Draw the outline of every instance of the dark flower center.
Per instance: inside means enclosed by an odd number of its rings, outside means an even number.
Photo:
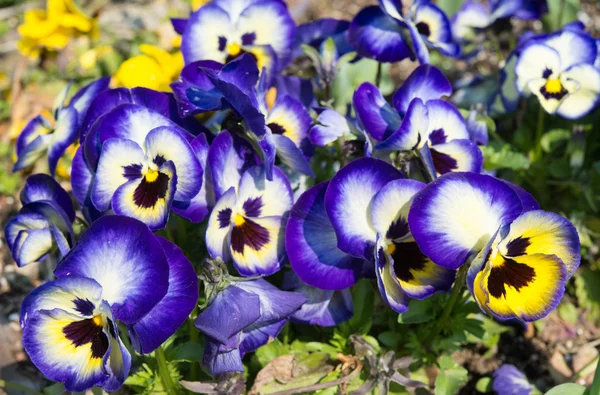
[[[284,127],[277,123],[269,123],[267,126],[270,128],[273,134],[283,135],[286,131],[286,130]]]
[[[256,222],[237,213],[233,221],[235,225],[232,230],[231,237],[231,246],[234,251],[243,254],[245,246],[246,246],[258,252],[262,247],[268,243],[270,239],[268,230]]]
[[[413,271],[420,271],[424,269],[428,258],[423,254],[415,242],[407,242],[405,243],[395,243],[389,246],[388,250],[394,260],[394,270],[397,277],[399,279],[406,282],[414,279]]]
[[[75,321],[70,323],[63,328],[63,333],[68,340],[70,340],[75,347],[79,347],[83,345],[91,343],[92,358],[102,358],[108,349],[109,344],[107,335],[103,331],[102,320],[100,316],[96,316],[96,317],[79,321]]]
[[[488,288],[490,295],[496,298],[500,298],[502,296],[506,296],[506,285],[511,286],[517,290],[528,285],[534,280],[536,275],[534,268],[531,267],[525,264],[519,263],[511,259],[505,259],[502,264],[492,268],[488,280]]]
[[[144,176],[134,192],[134,202],[139,207],[146,208],[150,208],[155,206],[159,199],[164,199],[167,192],[170,178],[169,176],[156,170],[150,169]]]
[[[430,28],[428,24],[423,22],[418,22],[416,25],[418,32],[422,35],[429,37],[431,33]]]

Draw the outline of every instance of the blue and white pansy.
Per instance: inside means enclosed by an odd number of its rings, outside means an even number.
[[[481,172],[483,161],[481,150],[471,141],[465,120],[455,106],[441,98],[451,94],[452,88],[448,80],[436,67],[423,65],[416,69],[394,94],[391,106],[376,87],[369,83],[363,83],[354,94],[353,103],[359,121],[371,137],[378,143],[373,147],[377,150],[387,150],[416,151],[420,154],[425,166],[434,179],[436,175],[454,171],[464,171]]]
[[[193,13],[188,20],[182,36],[181,50],[186,64],[202,60],[212,60],[224,64],[245,53],[251,54],[258,66],[259,71],[266,68],[269,74],[278,72],[286,65],[290,58],[293,46],[296,26],[284,2],[279,0],[268,0],[264,1],[254,0],[214,0]]]
[[[422,253],[411,235],[407,220],[411,199],[425,184],[407,179],[395,168],[383,161],[370,158],[363,158],[352,162],[340,170],[328,184],[320,184],[319,190],[314,188],[304,193],[292,211],[286,236],[292,267],[304,282],[327,289],[341,289],[355,282],[365,270],[365,266],[374,267],[382,297],[396,312],[406,312],[409,298],[424,299],[439,290],[448,290],[454,279],[454,272],[435,264]],[[308,210],[301,208],[312,202],[317,209],[325,204],[321,214],[303,214]],[[337,241],[337,248],[325,248],[317,240],[329,240]],[[324,191],[323,204],[316,200]],[[310,250],[298,248],[303,245],[313,246]],[[329,227],[333,228],[333,232],[319,232]],[[317,259],[309,259],[316,254]]]
[[[79,128],[83,121],[91,101],[100,93],[108,88],[110,77],[103,77],[81,88],[70,100],[68,105],[65,104],[71,84],[67,85],[56,97],[53,105],[51,117],[39,115],[30,120],[18,137],[16,145],[17,160],[12,170],[18,171],[32,166],[47,153],[49,171],[53,176],[59,160],[69,146],[77,141]]]
[[[569,119],[577,119],[585,115],[595,107],[600,97],[600,69],[594,66],[598,50],[595,40],[583,31],[570,28],[541,38],[537,37],[531,39],[532,43],[526,46],[520,53],[515,65],[516,87],[522,95],[534,94],[546,112],[559,115]]]
[[[268,180],[263,166],[255,166],[244,172],[238,185],[230,187],[217,201],[210,215],[206,235],[206,247],[213,258],[220,258],[226,262],[231,259],[238,272],[243,276],[262,275],[270,275],[279,270],[286,256],[284,234],[287,214],[292,205],[293,197],[290,185],[284,173],[277,168],[274,169],[272,182]]]
[[[69,250],[73,243],[73,233],[72,224],[75,219],[75,212],[69,194],[51,177],[44,174],[35,174],[27,178],[25,185],[21,192],[21,201],[23,205],[18,215],[8,221],[5,227],[5,234],[8,246],[17,265],[22,266],[35,262],[41,262],[57,251],[59,257],[64,256]]]
[[[564,292],[564,284],[574,273],[580,262],[579,238],[576,229],[568,220],[556,214],[539,210],[532,197],[522,189],[490,176],[471,173],[452,173],[442,176],[428,185],[415,197],[407,219],[414,238],[425,255],[438,264],[449,269],[456,269],[464,265],[469,265],[467,279],[468,285],[475,299],[482,309],[500,319],[518,318],[524,321],[534,321],[547,315],[559,302]]]
[[[100,120],[99,137],[102,148],[91,190],[91,201],[97,210],[102,212],[111,208],[116,214],[125,215],[141,220],[153,229],[160,229],[166,225],[172,205],[186,205],[200,192],[203,170],[191,145],[192,137],[183,129],[160,114],[138,105],[125,104],[118,107]]]
[[[349,40],[359,55],[375,59],[381,62],[393,62],[408,58],[417,59],[422,64],[429,63],[429,52],[428,47],[436,48],[444,55],[452,57],[458,56],[461,48],[454,41],[451,25],[447,16],[439,7],[428,0],[420,0],[413,2],[408,11],[408,15],[404,15],[403,6],[400,1],[386,0],[379,0],[379,6],[369,6],[360,11],[353,20],[348,31]],[[408,37],[404,33],[407,29],[412,43],[412,50],[407,44]]]
[[[25,298],[21,311],[21,325],[23,329],[23,345],[31,360],[47,377],[63,383],[68,391],[77,392],[99,386],[108,391],[115,391],[121,386],[129,373],[132,358],[120,338],[116,324],[119,320],[127,325],[135,351],[142,353],[151,352],[166,340],[184,322],[195,306],[198,295],[197,277],[190,263],[174,244],[153,234],[146,225],[134,219],[117,216],[106,216],[93,224],[56,269],[55,273],[58,278],[39,287]]]

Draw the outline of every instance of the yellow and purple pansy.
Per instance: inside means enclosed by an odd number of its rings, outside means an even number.
[[[270,275],[279,270],[286,256],[284,238],[286,216],[292,205],[293,197],[289,181],[282,171],[275,167],[271,181],[267,179],[263,166],[255,166],[243,172],[238,186],[233,186],[223,193],[217,201],[210,215],[206,235],[206,246],[212,258],[220,258],[226,262],[231,259],[238,272],[243,276],[262,275]]]
[[[92,224],[54,272],[58,279],[40,286],[25,298],[21,311],[21,325],[23,329],[23,345],[31,360],[47,377],[63,383],[68,391],[79,392],[98,386],[107,391],[115,391],[121,386],[129,373],[132,358],[118,335],[117,320],[127,325],[134,349],[141,353],[149,353],[159,346],[178,329],[195,307],[198,294],[197,278],[192,266],[178,247],[165,239],[154,235],[146,225],[134,219],[120,216],[107,216]]]
[[[107,89],[111,78],[103,77],[83,87],[72,97],[66,106],[66,100],[71,84],[64,88],[55,99],[52,110],[52,120],[42,115],[35,116],[21,132],[17,140],[16,147],[17,160],[12,171],[18,171],[32,166],[47,153],[48,159],[48,168],[51,174],[54,174],[59,160],[69,146],[77,141],[79,128],[84,121],[88,108],[97,95]]]
[[[325,289],[342,289],[355,283],[361,275],[375,271],[382,297],[397,312],[407,312],[409,298],[423,299],[440,290],[448,290],[454,279],[454,272],[434,263],[423,254],[412,237],[408,224],[408,212],[412,198],[425,185],[417,181],[405,179],[402,173],[386,162],[371,158],[362,158],[352,162],[340,170],[329,183],[319,184],[303,194],[291,211],[286,237],[289,258],[293,269],[305,283]]]
[[[359,55],[374,59],[380,62],[396,62],[406,58],[417,59],[422,64],[429,64],[429,46],[437,49],[446,56],[455,57],[460,54],[460,47],[454,40],[450,21],[444,12],[439,7],[428,0],[418,0],[413,2],[408,11],[408,15],[404,15],[402,2],[398,0],[378,0],[379,6],[369,6],[360,11],[353,20],[348,30],[348,37],[350,42],[354,47]],[[408,29],[412,43],[411,49],[403,32]]]
[[[450,269],[456,269],[465,264],[470,265],[467,277],[468,286],[481,309],[500,319],[518,318],[524,321],[534,321],[546,316],[559,302],[564,292],[565,283],[574,273],[580,263],[579,239],[576,229],[568,220],[556,214],[539,210],[533,198],[523,190],[491,176],[469,173],[449,173],[426,186],[415,198],[408,217],[413,236],[422,250],[433,262]]]
[[[57,249],[59,257],[66,255],[73,243],[73,233],[72,224],[75,219],[75,213],[71,199],[66,191],[50,176],[43,174],[35,174],[27,178],[25,185],[21,192],[21,201],[23,205],[18,215],[8,221],[5,227],[5,234],[8,246],[17,265],[24,266],[30,263],[42,261],[51,255]]]
[[[286,3],[280,0],[214,0],[193,12],[183,28],[183,22],[179,20],[179,30],[183,31],[182,36],[181,49],[186,65],[201,60],[211,60],[224,64],[246,53],[250,54],[260,70],[266,69],[271,76],[280,71],[289,61],[291,55],[296,26],[289,12]]]
[[[439,69],[429,65],[422,65],[417,68],[393,95],[392,106],[387,102],[377,87],[367,82],[362,84],[355,92],[353,102],[359,123],[376,143],[375,150],[386,150],[417,151],[434,179],[436,175],[454,171],[462,171],[481,172],[483,163],[482,153],[475,143],[471,141],[465,120],[455,106],[441,98],[452,94],[452,88],[450,83]]]

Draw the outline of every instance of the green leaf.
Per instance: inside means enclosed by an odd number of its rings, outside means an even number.
[[[548,0],[549,13],[542,18],[543,25],[546,31],[553,31],[557,30],[566,24],[577,20],[577,14],[581,8],[579,0]]]
[[[174,350],[175,354],[172,361],[181,362],[192,362],[201,361],[203,357],[204,351],[204,347],[199,344],[187,342],[180,345]]]
[[[564,129],[552,129],[543,135],[540,141],[542,148],[545,152],[550,153],[560,145],[564,143],[568,142],[571,137],[571,131]]]
[[[583,395],[587,389],[585,387],[578,384],[570,383],[566,383],[556,386],[544,394],[547,395]]]
[[[396,343],[400,340],[401,336],[398,332],[392,331],[385,331],[381,333],[380,333],[377,338],[378,338],[379,342],[387,347],[392,348],[396,345]]]
[[[592,385],[591,386],[589,392],[589,394],[600,394],[600,363],[598,363],[596,369]]]
[[[409,303],[409,308],[407,312],[399,315],[398,318],[398,322],[402,324],[414,324],[423,323],[431,320],[435,318],[435,311],[431,297],[423,300],[411,299]]]
[[[435,395],[452,395],[456,394],[468,378],[468,371],[454,362],[450,356],[444,355],[439,360],[440,371],[435,382]]]
[[[463,0],[438,0],[437,5],[449,16],[451,16],[457,12],[460,8],[463,2]]]
[[[60,395],[66,392],[66,390],[63,383],[58,382],[49,386],[44,388],[43,393],[49,395]]]
[[[276,339],[266,345],[259,348],[255,353],[259,363],[263,367],[267,365],[271,361],[276,358],[289,352],[289,348],[283,344],[277,339]]]
[[[509,169],[524,169],[529,167],[530,161],[524,154],[512,151],[510,144],[504,144],[500,146],[497,144],[490,144],[489,146],[480,146],[484,157],[484,165],[486,170]]]
[[[351,328],[356,332],[363,334],[367,334],[371,328],[372,322],[372,317],[374,310],[374,291],[370,281],[366,279],[361,279],[356,285],[352,287],[352,295],[354,306],[354,315],[348,322]]]
[[[492,386],[493,382],[491,377],[484,377],[480,379],[479,379],[476,384],[476,390],[481,393],[490,393],[492,390]]]
[[[589,318],[597,322],[600,321],[600,271],[593,270],[589,268],[584,268],[580,273],[575,276],[575,286],[577,299],[580,305],[587,309],[589,313]]]

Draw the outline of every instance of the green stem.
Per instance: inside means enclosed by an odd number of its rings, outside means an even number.
[[[382,63],[378,62],[377,69],[376,77],[375,81],[375,85],[379,88],[380,88],[382,77]]]
[[[199,331],[194,324],[194,319],[188,319],[189,323],[189,328],[190,342],[193,344],[197,344],[199,340]],[[191,366],[190,373],[191,377],[191,381],[199,381],[199,367],[197,361],[192,361]]]
[[[43,395],[42,392],[37,391],[28,387],[24,386],[23,385],[11,382],[10,381],[0,380],[0,388],[10,389],[15,390],[37,395]]]
[[[542,149],[541,140],[544,133],[545,109],[540,105],[538,115],[538,119],[536,133],[536,145],[535,150],[534,161],[540,160],[542,156]]]
[[[173,395],[178,393],[178,392],[172,379],[164,353],[162,345],[155,350],[155,356],[158,368],[159,375],[163,384],[166,394]]]
[[[444,310],[440,318],[438,319],[437,324],[427,340],[426,341],[427,346],[430,346],[435,339],[442,331],[447,322],[451,315],[453,309],[461,294],[465,281],[468,270],[469,265],[463,264],[458,271],[456,277],[455,283],[454,283],[450,297],[445,305]]]

